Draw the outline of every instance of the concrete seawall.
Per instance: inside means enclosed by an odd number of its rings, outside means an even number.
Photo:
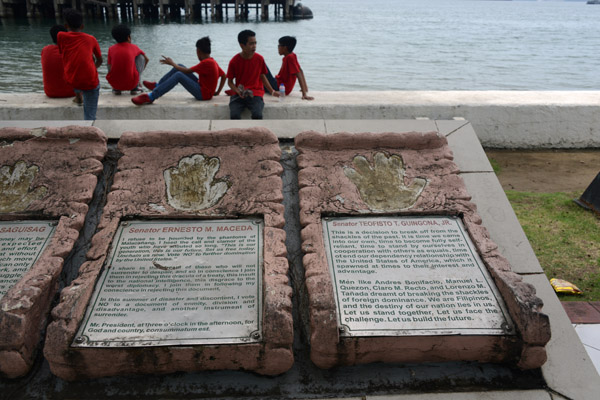
[[[555,148],[559,149],[600,148],[600,91],[370,91],[360,92],[310,92],[317,99],[313,101],[302,101],[298,91],[282,101],[266,95],[264,118],[272,120],[364,120],[417,119],[445,120],[463,118],[471,122],[483,146],[490,148]],[[151,105],[137,107],[132,104],[129,95],[115,96],[104,90],[100,97],[97,118],[101,120],[225,120],[229,118],[228,96],[218,96],[207,102],[196,101],[189,94],[182,92],[169,93]],[[70,99],[51,99],[42,94],[0,94],[0,119],[5,127],[8,121],[29,120],[80,120],[83,116],[83,110],[72,103]]]

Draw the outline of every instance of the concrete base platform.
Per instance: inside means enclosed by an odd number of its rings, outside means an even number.
[[[266,126],[279,137],[282,150],[283,179],[288,257],[291,281],[294,292],[295,363],[291,370],[274,378],[261,377],[251,373],[232,371],[174,374],[161,377],[143,376],[107,378],[69,383],[51,375],[46,362],[39,357],[32,373],[23,379],[0,381],[0,393],[10,399],[54,399],[91,397],[120,399],[133,397],[151,399],[173,397],[248,398],[299,398],[404,399],[474,399],[485,398],[503,400],[526,398],[539,399],[595,399],[600,391],[600,379],[568,317],[549,284],[487,159],[471,123],[464,120],[387,120],[367,121],[329,120],[321,116],[316,120],[289,121],[97,121],[93,123],[113,138],[112,153],[108,158],[107,176],[116,163],[111,157],[117,157],[114,142],[122,130],[139,131],[157,129],[190,130],[189,124],[194,124],[196,129],[218,130],[243,126]],[[494,364],[461,363],[391,364],[376,363],[360,366],[320,370],[310,362],[305,310],[306,294],[304,289],[301,242],[299,234],[296,151],[291,140],[298,132],[313,130],[329,133],[341,131],[358,132],[374,132],[437,131],[446,136],[465,184],[491,237],[517,273],[536,288],[537,294],[544,302],[543,312],[549,315],[553,338],[547,345],[548,359],[541,369],[526,372]],[[72,276],[79,266],[76,261],[87,251],[83,247],[66,268],[65,276]],[[94,220],[101,208],[91,208],[87,230],[95,231]],[[109,178],[105,176],[100,178],[107,184]],[[40,127],[44,122],[32,122]]]
[[[457,117],[467,119],[472,123],[483,146],[493,148],[600,148],[600,91],[378,91],[374,92],[310,92],[316,99],[312,101],[302,101],[299,92],[293,93],[282,101],[269,95],[265,96],[264,118],[270,120],[316,119],[321,120],[378,120],[427,118],[433,120],[451,120]],[[101,92],[97,119],[103,120],[229,120],[228,96],[218,96],[207,102],[197,101],[186,92],[175,92],[169,93],[152,104],[139,107],[132,104],[129,95],[115,96],[108,92]],[[0,120],[79,120],[83,118],[83,109],[69,99],[51,99],[42,94],[0,94]],[[246,111],[242,118],[250,118]]]

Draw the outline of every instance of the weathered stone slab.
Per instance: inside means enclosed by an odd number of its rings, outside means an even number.
[[[106,136],[97,128],[77,126],[69,126],[61,128],[38,128],[30,130],[15,128],[0,128],[0,219],[10,226],[37,219],[40,224],[47,224],[47,220],[57,221],[54,233],[31,267],[27,269],[0,299],[0,373],[9,377],[17,377],[26,374],[32,364],[36,349],[47,317],[51,302],[57,290],[57,281],[66,256],[70,253],[82,227],[97,180],[97,176],[103,169],[101,161],[106,153]],[[22,236],[17,232],[7,236],[17,240]]]
[[[300,211],[307,289],[310,302],[311,358],[320,367],[327,368],[337,365],[376,362],[415,362],[456,360],[511,363],[525,369],[540,367],[547,360],[544,347],[550,337],[548,317],[540,312],[542,305],[532,286],[524,283],[500,254],[484,228],[462,180],[445,138],[434,132],[363,134],[338,133],[330,136],[306,131],[295,138],[298,151]],[[436,218],[457,216],[486,269],[485,275],[479,275],[484,284],[492,281],[496,287],[481,297],[500,296],[496,306],[491,301],[490,314],[502,314],[503,318],[487,321],[469,335],[470,323],[460,327],[441,321],[404,321],[396,314],[393,330],[413,329],[420,322],[418,335],[393,334],[384,336],[380,331],[387,326],[375,324],[358,325],[359,330],[366,327],[380,332],[350,334],[338,307],[334,296],[341,291],[341,282],[333,278],[324,241],[324,218],[346,217],[348,222],[367,221],[377,216],[390,223],[409,217]],[[425,311],[432,311],[437,295],[432,289],[455,279],[449,272],[457,270],[449,267],[450,258],[443,268],[431,268],[441,263],[427,262],[428,278],[408,273],[380,274],[384,261],[363,262],[374,273],[365,278],[349,279],[359,292],[366,288],[374,309],[361,310],[374,319],[375,304],[384,305],[377,294],[398,292],[396,299],[417,292],[406,287],[406,280],[433,296]],[[356,234],[345,234],[359,241],[353,244],[393,250],[382,242],[388,239],[397,246],[412,238],[407,234],[394,234],[395,238],[371,240],[364,237],[370,234],[363,232]],[[398,289],[381,291],[369,290],[376,283],[362,284],[380,278],[382,282],[397,281]],[[466,309],[477,310],[470,299],[471,306],[462,305],[463,315],[467,315]],[[458,305],[457,292],[445,303]],[[428,336],[423,323],[435,329]],[[478,274],[458,280],[478,279]],[[420,264],[413,259],[410,271]],[[433,237],[428,234],[423,238],[432,243]],[[479,310],[484,314],[486,307],[482,302]],[[448,315],[432,313],[429,317]],[[415,310],[419,302],[410,303]],[[419,233],[411,232],[416,240]],[[359,301],[347,303],[358,306]],[[343,265],[354,265],[348,261]]]
[[[54,322],[49,326],[44,352],[53,373],[66,380],[123,374],[164,373],[179,371],[242,369],[270,375],[280,374],[290,368],[293,362],[292,341],[291,289],[288,284],[283,211],[280,151],[277,139],[270,131],[260,128],[208,132],[126,132],[118,143],[122,155],[99,227],[78,278],[62,292],[60,302],[53,311]],[[206,223],[227,220],[233,222],[253,217],[260,219],[264,225],[262,237],[262,286],[259,290],[262,303],[260,330],[244,344],[222,344],[195,342],[193,346],[157,345],[142,347],[94,348],[73,346],[91,300],[94,288],[101,278],[103,268],[109,268],[109,248],[118,244],[116,236],[119,225],[133,218],[147,220],[156,225],[175,220],[186,220]],[[166,272],[174,272],[173,256],[161,262],[154,260]],[[190,314],[188,321],[200,321],[208,316],[199,309]]]

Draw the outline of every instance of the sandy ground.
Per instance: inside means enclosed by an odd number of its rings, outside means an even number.
[[[600,172],[600,149],[598,150],[570,151],[523,151],[485,150],[488,158],[495,160],[500,167],[498,179],[505,190],[541,192],[557,192],[578,191],[583,192]]]

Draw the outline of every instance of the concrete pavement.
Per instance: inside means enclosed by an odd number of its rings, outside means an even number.
[[[433,120],[451,120],[455,118],[464,118],[472,124],[482,145],[488,148],[522,148],[526,149],[555,148],[600,148],[600,91],[370,91],[360,92],[310,92],[316,99],[312,101],[301,100],[299,92],[293,93],[282,101],[267,95],[265,99],[264,119],[269,120],[388,120],[427,118]],[[171,92],[152,104],[139,107],[132,104],[129,95],[116,96],[103,90],[99,101],[98,120],[229,120],[228,96],[218,96],[207,102],[197,101],[185,92]],[[0,93],[0,121],[17,120],[39,120],[50,121],[83,119],[83,111],[69,99],[51,99],[42,94],[10,94]]]

